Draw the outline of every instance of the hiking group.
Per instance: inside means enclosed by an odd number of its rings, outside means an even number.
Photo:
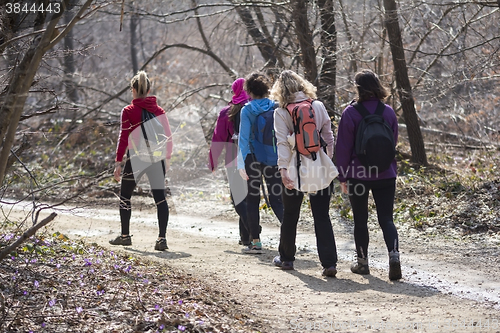
[[[338,177],[341,191],[348,195],[353,212],[356,259],[351,268],[352,273],[369,275],[368,252],[368,197],[371,190],[389,257],[389,278],[394,281],[401,278],[398,234],[393,221],[393,210],[397,172],[395,149],[398,137],[398,125],[394,110],[384,102],[388,94],[376,74],[368,70],[359,71],[354,78],[358,98],[344,108],[335,140],[330,117],[323,103],[317,99],[315,86],[292,70],[284,70],[272,82],[266,74],[255,72],[232,83],[233,98],[219,113],[213,134],[209,155],[209,168],[213,172],[217,169],[218,161],[224,150],[224,163],[229,183],[231,200],[239,219],[240,244],[244,246],[243,253],[258,254],[263,253],[259,209],[262,193],[280,223],[279,253],[273,260],[273,264],[284,270],[294,270],[297,227],[304,194],[308,195],[313,218],[319,259],[325,276],[334,277],[337,272],[337,250],[330,215],[330,201],[334,188],[334,179]],[[161,251],[167,249],[166,234],[169,213],[165,193],[165,173],[169,169],[172,150],[171,130],[164,110],[158,106],[154,96],[149,96],[150,82],[145,72],[140,71],[131,81],[132,103],[122,110],[120,135],[118,140],[114,175],[116,182],[121,180],[120,203],[121,235],[109,242],[114,245],[132,245],[129,230],[131,211],[130,198],[138,180],[145,172],[148,176],[157,208],[159,232],[154,249]],[[122,175],[121,169],[125,152],[127,157]],[[335,152],[336,166],[332,161]]]

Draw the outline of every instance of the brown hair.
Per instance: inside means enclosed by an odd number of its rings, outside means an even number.
[[[243,107],[244,105],[244,103],[239,103],[241,104],[231,104],[230,107],[228,114],[229,121],[233,122],[234,124],[235,120],[236,116],[237,116]]]
[[[132,79],[130,83],[132,88],[134,88],[137,92],[137,94],[139,98],[143,98],[147,95],[150,90],[151,85],[148,77],[145,71],[139,71]]]
[[[266,75],[262,73],[254,72],[247,76],[244,86],[244,90],[248,93],[253,95],[254,97],[258,97],[263,98],[268,96],[271,83],[269,79]]]
[[[370,70],[362,70],[356,74],[354,79],[355,81],[355,85],[357,89],[358,94],[358,98],[357,102],[362,102],[367,100],[372,97],[376,97],[378,99],[383,102],[387,97],[389,95],[386,89],[382,85],[378,77],[375,73]]]

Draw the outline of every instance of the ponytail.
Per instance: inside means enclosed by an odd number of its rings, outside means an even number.
[[[144,98],[150,90],[150,85],[151,87],[150,81],[145,71],[140,71],[132,78],[131,82],[131,86],[137,91],[138,98]]]

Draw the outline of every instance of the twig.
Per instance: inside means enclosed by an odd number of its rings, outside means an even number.
[[[37,230],[48,224],[50,222],[57,216],[57,214],[53,212],[39,223],[36,224],[32,227],[23,233],[24,234],[15,241],[15,242],[3,249],[0,253],[0,261],[2,261],[6,256],[29,238],[35,234]]]
[[[124,6],[125,0],[122,0],[121,12],[120,19],[120,24],[119,31],[122,31],[123,22],[124,12]]]

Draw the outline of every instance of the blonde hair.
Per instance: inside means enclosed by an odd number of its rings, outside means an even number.
[[[277,100],[281,108],[285,108],[289,103],[293,103],[295,100],[295,93],[301,91],[307,96],[312,99],[316,99],[317,97],[316,92],[317,88],[313,84],[306,80],[296,73],[290,70],[284,70],[279,76],[276,80],[271,90],[271,99]]]
[[[135,89],[137,91],[137,95],[139,98],[143,98],[147,96],[147,95],[150,90],[151,84],[146,72],[144,71],[139,71],[132,79],[130,83],[131,83],[131,87]]]

